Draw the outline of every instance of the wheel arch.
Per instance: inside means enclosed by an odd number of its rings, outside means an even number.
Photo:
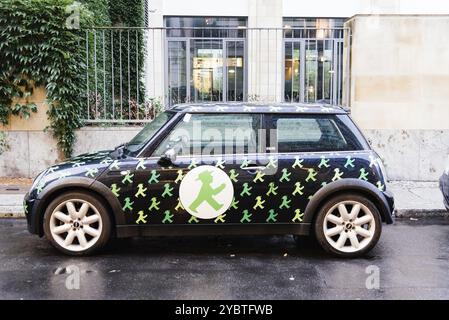
[[[100,201],[102,201],[106,208],[112,220],[113,235],[115,235],[117,225],[121,224],[125,224],[125,220],[121,206],[119,201],[112,193],[109,188],[102,183],[85,177],[75,177],[73,178],[66,178],[48,186],[50,188],[45,188],[40,195],[35,218],[39,236],[43,236],[43,221],[46,208],[55,197],[67,192],[84,192],[98,197]]]
[[[304,223],[312,223],[314,220],[321,206],[331,198],[341,194],[350,192],[359,194],[368,198],[376,207],[379,211],[383,222],[391,223],[392,219],[388,203],[380,190],[370,183],[359,179],[347,178],[332,182],[323,187],[317,192],[313,196],[306,207],[303,219]]]

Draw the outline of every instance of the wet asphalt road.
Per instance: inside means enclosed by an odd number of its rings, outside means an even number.
[[[60,254],[46,241],[28,233],[25,220],[2,219],[0,223],[0,299],[210,299],[449,299],[449,220],[398,221],[392,226],[384,226],[382,237],[376,248],[364,259],[342,260],[327,255],[312,241],[299,250],[290,236],[275,237],[264,236],[155,238],[116,240],[100,255],[83,258],[72,258]],[[73,264],[80,269],[80,289],[68,290],[65,285],[68,275],[65,268]],[[379,289],[366,290],[367,267],[373,265],[379,268]]]

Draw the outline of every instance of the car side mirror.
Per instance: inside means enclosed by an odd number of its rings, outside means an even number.
[[[158,164],[164,167],[172,165],[176,160],[176,152],[174,148],[170,148],[166,150],[163,156],[159,159]]]

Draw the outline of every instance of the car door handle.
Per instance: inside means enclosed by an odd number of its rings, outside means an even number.
[[[265,170],[265,166],[250,166],[242,168],[244,170],[250,171]]]

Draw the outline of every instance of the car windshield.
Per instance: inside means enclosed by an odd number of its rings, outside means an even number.
[[[139,150],[147,144],[148,142],[160,128],[166,124],[175,114],[172,112],[164,112],[159,114],[156,118],[145,126],[130,142],[126,144],[126,148],[128,152],[133,153]]]

